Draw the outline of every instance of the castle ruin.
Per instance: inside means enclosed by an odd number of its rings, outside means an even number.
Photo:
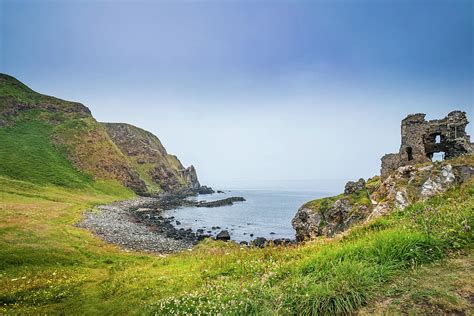
[[[399,152],[384,155],[382,158],[381,177],[385,178],[393,171],[402,166],[431,161],[435,153],[443,153],[443,158],[447,159],[463,155],[473,151],[474,146],[470,141],[470,137],[465,131],[468,121],[465,112],[459,111],[452,111],[444,119],[425,121],[426,114],[421,113],[409,115],[401,122],[401,144]]]

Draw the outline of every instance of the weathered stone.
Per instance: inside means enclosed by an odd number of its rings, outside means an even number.
[[[197,192],[198,192],[201,186],[198,180],[197,174],[194,166],[192,164],[191,166],[185,169],[184,168],[183,174],[186,181],[187,185],[192,191]]]
[[[459,166],[454,168],[457,173],[458,173],[460,182],[464,182],[465,181],[471,177],[474,176],[474,168],[470,166]]]
[[[364,179],[362,178],[360,178],[357,182],[351,181],[347,182],[345,186],[344,194],[347,195],[361,191],[363,189],[364,189],[366,183]]]
[[[320,227],[323,217],[321,213],[313,211],[313,210],[304,206],[297,211],[295,216],[292,221],[292,225],[295,230],[296,234],[296,239],[299,241],[303,241],[310,238],[321,235]]]
[[[382,157],[381,177],[384,179],[392,172],[401,166],[416,164],[417,163],[430,162],[433,157],[434,153],[444,153],[444,158],[448,159],[473,152],[474,145],[470,142],[470,137],[465,131],[468,121],[465,112],[457,111],[453,111],[444,118],[440,120],[425,121],[425,114],[415,114],[409,115],[401,122],[401,144],[399,152],[395,154],[388,154]]]
[[[216,192],[210,187],[203,185],[205,186],[201,186],[198,190],[198,193],[201,194],[212,194]]]
[[[440,193],[444,192],[455,183],[456,179],[452,166],[449,164],[442,167],[440,171],[439,175],[433,175],[423,183],[421,190],[421,196],[424,198],[430,197]]]
[[[230,197],[228,198],[215,201],[207,202],[205,201],[201,201],[196,204],[196,207],[218,207],[228,205],[233,205],[234,202],[240,202],[245,201],[245,198],[241,197]]]
[[[406,190],[405,188],[404,188],[399,191],[396,192],[395,197],[395,206],[401,209],[405,209],[408,205],[409,203]]]
[[[230,235],[228,231],[227,230],[223,230],[216,235],[216,240],[221,240],[226,241],[230,240]]]
[[[253,246],[261,248],[265,247],[267,244],[267,239],[263,237],[258,237],[252,241],[251,244]]]

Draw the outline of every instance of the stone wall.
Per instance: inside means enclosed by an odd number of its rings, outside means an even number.
[[[401,123],[401,145],[398,153],[394,154],[388,154],[382,157],[381,177],[385,178],[398,167],[431,161],[435,153],[444,153],[444,158],[448,159],[460,156],[473,151],[473,146],[470,141],[470,137],[465,131],[468,121],[465,112],[459,111],[452,111],[444,119],[427,121],[425,119],[426,115],[421,113],[408,115]]]

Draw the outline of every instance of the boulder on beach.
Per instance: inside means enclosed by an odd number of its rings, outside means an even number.
[[[217,240],[221,240],[226,241],[230,240],[230,235],[228,231],[226,230],[222,230],[221,232],[217,234],[216,239]]]
[[[265,247],[267,244],[267,239],[263,237],[258,237],[252,241],[251,244],[253,246],[261,248]]]

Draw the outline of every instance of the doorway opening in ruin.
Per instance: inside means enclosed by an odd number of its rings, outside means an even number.
[[[432,162],[439,161],[443,161],[445,158],[445,152],[442,151],[442,152],[433,153],[432,159],[431,157]]]
[[[413,152],[412,147],[407,147],[406,149],[408,160],[409,161],[413,160]]]
[[[435,142],[436,144],[440,144],[441,142],[441,135],[436,135],[435,138]]]

